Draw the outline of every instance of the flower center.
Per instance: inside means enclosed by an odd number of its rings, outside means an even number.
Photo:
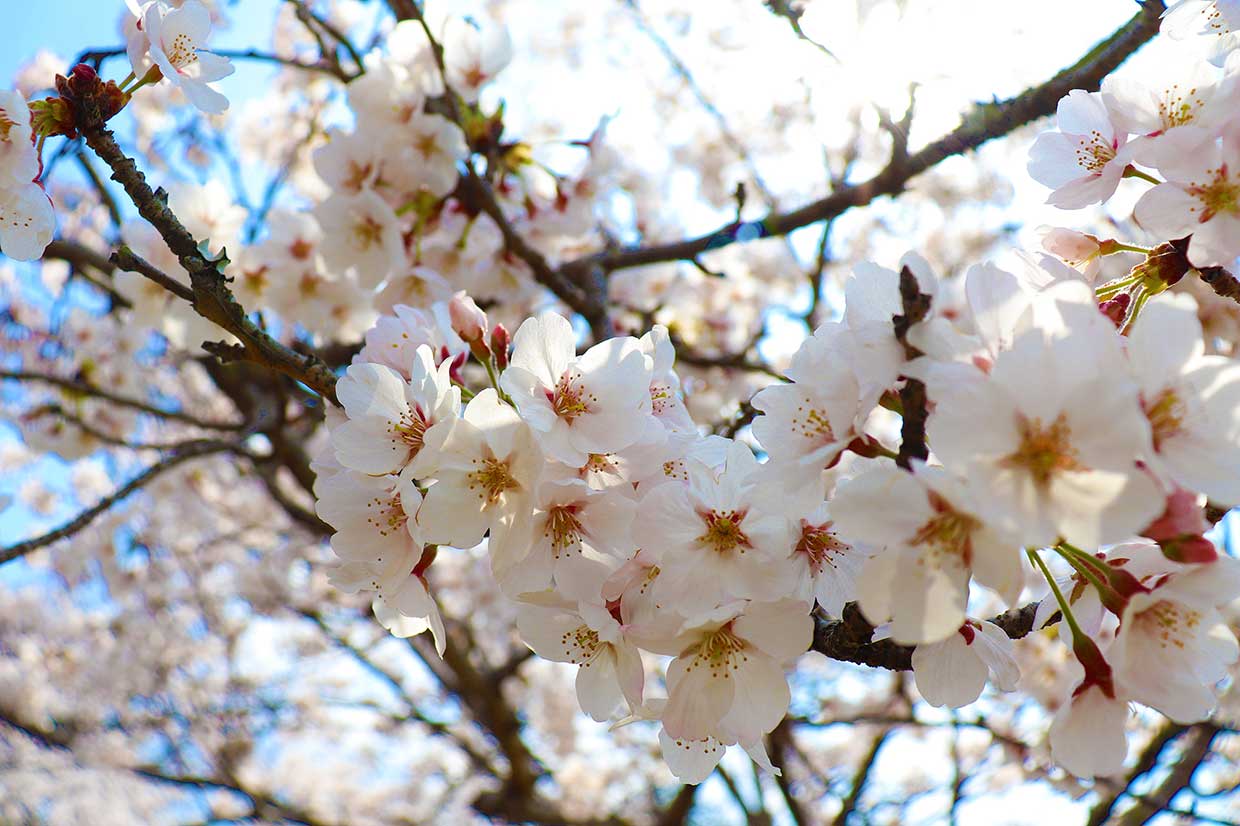
[[[297,260],[304,260],[310,257],[313,250],[313,245],[308,241],[299,237],[289,247],[289,253],[291,257]]]
[[[1231,178],[1226,164],[1222,163],[1219,167],[1206,171],[1210,179],[1205,183],[1192,182],[1188,185],[1187,190],[1199,203],[1189,207],[1189,211],[1193,213],[1199,212],[1198,221],[1202,223],[1209,221],[1220,212],[1236,215],[1240,214],[1240,182]]]
[[[480,489],[480,495],[484,497],[489,505],[496,503],[501,495],[508,490],[519,487],[519,483],[512,477],[507,462],[494,458],[481,459],[473,459],[474,464],[482,464],[479,468],[468,474],[470,490]]]
[[[167,58],[174,68],[179,70],[198,60],[197,50],[194,42],[187,34],[181,33],[175,36],[166,51]]]
[[[937,514],[922,525],[914,535],[911,541],[911,545],[924,547],[934,556],[948,556],[957,558],[967,565],[971,564],[971,537],[973,532],[980,527],[980,523],[970,516],[960,513],[949,508]]]
[[[661,382],[651,383],[650,390],[650,395],[652,403],[652,411],[654,415],[659,416],[665,413],[670,403],[673,396],[670,386]]]
[[[567,424],[571,425],[575,419],[584,414],[591,412],[591,403],[597,402],[597,398],[578,383],[580,378],[567,371],[560,379],[553,391],[547,391],[547,396],[557,417],[563,419]]]
[[[798,407],[791,421],[791,428],[794,433],[799,434],[810,440],[829,442],[835,439],[832,427],[825,412],[816,408],[806,410],[805,403]]]
[[[1143,636],[1155,639],[1161,648],[1166,649],[1169,645],[1180,649],[1185,649],[1185,638],[1191,635],[1203,619],[1200,613],[1180,603],[1161,600],[1136,614],[1132,619],[1134,630],[1139,630]]]
[[[561,636],[561,643],[564,647],[564,655],[570,663],[585,667],[589,666],[603,644],[600,640],[597,632],[584,625],[582,625],[573,630],[564,632]]]
[[[367,521],[381,536],[386,537],[405,528],[408,518],[403,508],[400,493],[394,493],[387,497],[375,497],[367,503]]]
[[[366,249],[380,244],[382,239],[383,227],[372,215],[359,216],[352,227],[353,235],[359,249]]]
[[[1116,147],[1114,141],[1107,139],[1098,130],[1093,130],[1087,135],[1078,136],[1078,145],[1075,151],[1077,164],[1091,174],[1100,174],[1103,168],[1116,158]]]
[[[1045,487],[1058,472],[1083,469],[1070,442],[1070,431],[1065,415],[1061,414],[1048,426],[1043,426],[1040,419],[1027,419],[1022,417],[1019,425],[1021,441],[1017,450],[1002,460],[1001,466],[1022,469],[1031,474],[1039,487]]]
[[[720,512],[713,510],[699,514],[705,525],[705,531],[695,540],[719,554],[725,554],[737,549],[743,554],[745,550],[753,547],[749,539],[740,526],[746,515],[746,511],[730,511]]]
[[[1183,401],[1173,389],[1167,388],[1158,395],[1151,404],[1143,402],[1143,408],[1151,426],[1155,451],[1160,450],[1163,442],[1181,432],[1183,428],[1183,421],[1187,413],[1186,407]]]
[[[436,135],[429,133],[424,134],[419,134],[414,141],[414,149],[421,155],[423,159],[428,161],[434,157],[438,150]]]
[[[802,534],[793,552],[807,556],[812,571],[818,575],[828,566],[836,568],[835,555],[850,549],[849,545],[839,540],[831,530],[832,523],[828,522],[821,525],[814,525],[803,519],[801,520]]]
[[[404,413],[397,422],[389,423],[388,431],[394,441],[401,441],[410,448],[411,458],[417,455],[424,445],[424,436],[429,424],[420,407],[415,407]]]
[[[553,506],[548,512],[544,536],[550,539],[554,558],[558,559],[564,551],[579,544],[584,531],[581,523],[575,513],[580,509],[577,504]]]
[[[0,141],[8,141],[11,129],[17,124],[8,117],[6,112],[0,109]]]
[[[1171,85],[1164,92],[1157,104],[1159,116],[1164,130],[1188,124],[1193,122],[1198,112],[1204,105],[1204,101],[1199,95],[1196,86],[1181,92],[1178,85]]]
[[[739,670],[741,663],[749,659],[745,653],[745,643],[733,634],[729,623],[711,634],[701,642],[693,659],[687,667],[687,673],[699,667],[709,668],[712,677],[728,679],[732,672]]]

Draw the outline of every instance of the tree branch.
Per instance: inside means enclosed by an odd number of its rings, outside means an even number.
[[[900,645],[888,639],[872,642],[874,627],[864,617],[855,602],[845,605],[842,620],[828,620],[816,615],[812,649],[832,659],[900,671],[912,670],[911,656],[915,646]],[[1032,632],[1034,619],[1039,603],[1032,603],[1018,608],[1013,608],[988,620],[997,625],[1012,639],[1019,639]],[[1057,615],[1053,615],[1046,624],[1056,621]]]
[[[237,443],[214,440],[197,440],[185,443],[161,461],[149,467],[113,493],[60,527],[42,535],[0,549],[0,565],[70,536],[85,528],[99,516],[162,473],[188,460],[226,451],[239,450]]]
[[[246,358],[290,376],[334,403],[336,377],[328,366],[312,355],[297,353],[272,338],[248,317],[227,286],[227,279],[220,270],[221,262],[207,259],[197,242],[159,195],[150,188],[134,161],[125,155],[101,120],[97,101],[89,98],[78,102],[77,113],[80,131],[87,143],[112,171],[112,178],[121,184],[143,218],[153,225],[190,276],[193,306],[196,312],[236,336],[242,343],[242,352]]]
[[[949,157],[964,153],[1055,111],[1059,99],[1073,89],[1097,90],[1102,79],[1158,32],[1164,4],[1161,0],[1145,0],[1139,13],[1074,64],[1041,85],[1031,88],[1011,99],[976,106],[957,129],[903,159],[893,157],[893,162],[867,181],[834,189],[829,195],[787,213],[772,213],[758,222],[732,222],[708,234],[673,243],[601,252],[565,263],[560,269],[570,273],[598,268],[605,272],[669,261],[690,260],[705,251],[741,241],[786,234],[799,228],[835,217],[850,209],[863,206],[881,196],[899,194],[910,180]]]
[[[40,382],[61,388],[71,395],[92,397],[161,418],[178,421],[200,428],[228,431],[243,429],[243,424],[207,421],[181,411],[168,411],[140,401],[124,397],[84,381],[31,372],[0,370],[0,380],[7,379]]]

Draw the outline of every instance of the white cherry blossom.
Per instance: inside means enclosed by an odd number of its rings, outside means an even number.
[[[929,388],[936,405],[927,422],[927,435],[941,461],[970,479],[976,496],[984,503],[985,517],[1025,546],[1053,545],[1059,537],[1086,548],[1121,541],[1134,534],[1161,510],[1161,499],[1151,478],[1136,466],[1139,448],[1149,437],[1149,426],[1141,411],[1135,385],[1129,378],[1116,342],[1105,348],[1096,332],[1087,330],[1048,342],[1039,330],[1029,330],[998,356],[990,372]]]
[[[29,107],[20,92],[9,90],[0,90],[0,189],[11,189],[32,182],[39,173],[39,159],[32,139],[31,118]]]
[[[365,190],[355,195],[335,193],[316,207],[315,214],[324,230],[324,239],[321,250],[324,260],[335,272],[343,274],[352,267],[357,274],[359,282],[366,286],[376,286],[401,266],[405,259],[404,245],[397,217],[391,206],[372,190]]]
[[[891,620],[890,636],[901,644],[931,643],[945,639],[964,624],[970,575],[1009,601],[1014,600],[1023,584],[1019,553],[1020,543],[988,523],[980,514],[978,492],[939,468],[917,464],[915,473],[907,473],[885,464],[840,484],[831,502],[836,528],[845,540],[870,544],[880,549],[866,561],[858,579],[857,599],[862,610],[874,624]]]
[[[1118,127],[1101,94],[1074,90],[1060,100],[1057,109],[1057,131],[1041,133],[1030,148],[1029,173],[1035,180],[1053,189],[1047,202],[1062,209],[1077,209],[1107,200],[1115,192],[1129,160],[1129,151],[1126,145],[1127,133]]]
[[[1013,642],[1002,629],[990,622],[977,622],[969,620],[957,632],[938,642],[918,645],[912,655],[912,666],[918,691],[931,706],[958,708],[976,701],[989,678],[1000,691],[1014,691],[1020,676],[1019,668],[1013,654]]]
[[[509,543],[508,547],[520,547],[521,537],[527,542],[531,530],[532,500],[544,460],[528,426],[511,407],[500,400],[494,389],[488,388],[477,395],[466,406],[463,417],[455,422],[441,451],[434,481],[417,516],[427,541],[463,548],[476,546],[488,530],[501,533],[500,544]]]
[[[448,374],[450,362],[443,362],[437,368],[429,346],[423,345],[416,350],[408,381],[389,367],[365,362],[353,363],[337,385],[337,394],[350,419],[332,430],[332,442],[342,465],[369,474],[398,472],[407,466],[416,479],[433,473],[440,449],[454,424],[460,408],[460,390],[454,387]]]
[[[1190,154],[1177,156],[1175,163],[1165,162],[1160,170],[1168,179],[1144,194],[1134,207],[1134,218],[1145,230],[1169,240],[1192,234],[1187,257],[1197,267],[1220,265],[1229,267],[1240,253],[1240,128],[1230,128],[1220,142],[1207,144]]]
[[[572,603],[551,599],[545,604],[524,604],[517,611],[517,626],[523,640],[540,656],[554,662],[567,662],[579,666],[576,679],[577,698],[583,711],[598,722],[606,721],[623,701],[631,708],[641,706],[645,676],[639,649],[626,635],[620,619],[601,605],[590,602]]]
[[[1150,424],[1153,451],[1147,458],[1154,468],[1182,485],[1204,493],[1221,504],[1240,504],[1240,369],[1233,359],[1205,355],[1197,304],[1190,296],[1163,294],[1148,303],[1135,323],[1128,337],[1127,355],[1140,389],[1142,407]]]
[[[16,261],[33,261],[39,259],[52,239],[55,229],[55,215],[50,201],[44,190],[38,184],[29,183],[13,188],[0,188],[0,252]]]
[[[513,338],[513,352],[500,383],[537,436],[544,450],[552,457],[573,466],[583,466],[591,454],[619,451],[641,439],[651,415],[651,364],[635,338],[614,338],[595,345],[580,357],[576,356],[575,336],[568,320],[552,312],[524,322]]]
[[[230,61],[204,49],[212,28],[210,13],[200,0],[186,0],[178,7],[168,7],[159,2],[152,2],[145,7],[141,24],[149,43],[148,57],[165,77],[182,90],[193,105],[205,113],[218,114],[228,109],[228,99],[208,85],[232,74],[235,70]],[[135,74],[140,74],[144,68],[134,65]]]

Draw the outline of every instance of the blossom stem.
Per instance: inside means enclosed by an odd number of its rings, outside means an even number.
[[[1118,252],[1134,252],[1147,255],[1151,252],[1150,248],[1117,242],[1113,242],[1110,254]]]
[[[1152,184],[1157,185],[1164,183],[1164,182],[1142,171],[1131,165],[1124,170],[1123,177],[1128,178],[1138,178],[1146,181]]]
[[[1057,546],[1053,549],[1083,577],[1089,581],[1100,594],[1104,594],[1109,590],[1107,585],[1091,567],[1084,563],[1069,550],[1061,546]]]
[[[131,71],[123,81],[118,85],[121,91],[125,91],[125,87],[132,83],[136,79],[136,75]]]
[[[1080,627],[1071,609],[1069,602],[1064,596],[1051,572],[1038,553],[1033,549],[1027,548],[1026,553],[1031,562],[1040,570],[1056,599],[1065,620],[1068,624],[1075,638],[1082,638],[1086,636]]]
[[[1106,300],[1112,298],[1129,287],[1135,284],[1140,280],[1139,276],[1129,276],[1103,285],[1095,291],[1097,298],[1101,300]]]

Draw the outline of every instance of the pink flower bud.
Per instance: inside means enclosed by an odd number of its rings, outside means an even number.
[[[497,368],[502,371],[507,368],[510,345],[510,335],[502,323],[497,323],[491,333],[491,351],[495,359]]]
[[[1131,302],[1131,296],[1127,293],[1119,293],[1113,298],[1099,304],[1099,310],[1118,328],[1122,326],[1127,315]]]
[[[1209,529],[1196,494],[1178,486],[1167,498],[1164,513],[1141,532],[1142,535],[1157,542],[1166,558],[1183,563],[1197,563],[1210,562],[1217,558],[1217,548],[1202,535]]]
[[[453,296],[448,305],[450,321],[452,328],[462,340],[472,345],[482,340],[486,335],[489,324],[487,316],[463,290]]]

